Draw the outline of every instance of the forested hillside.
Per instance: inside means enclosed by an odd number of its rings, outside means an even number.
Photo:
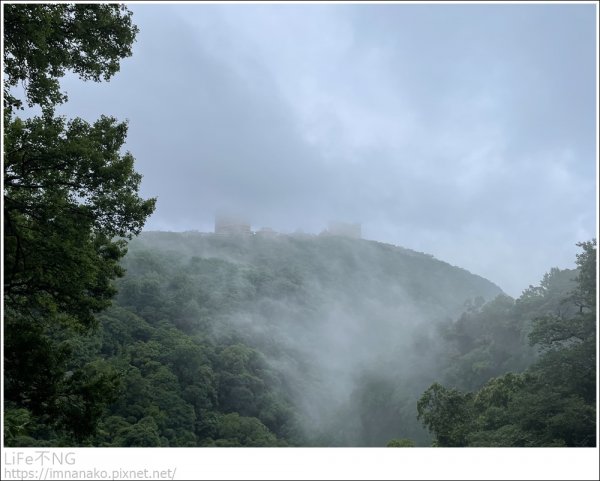
[[[318,444],[381,445],[402,426],[407,434],[425,441],[427,437],[414,418],[415,397],[426,385],[421,377],[437,361],[417,356],[419,349],[434,349],[433,330],[435,323],[461,312],[465,300],[480,296],[491,298],[501,291],[485,280],[423,254],[379,243],[335,237],[305,237],[283,236],[274,239],[257,236],[234,238],[197,234],[147,233],[133,243],[125,266],[130,274],[121,285],[119,303],[149,321],[167,319],[185,332],[210,334],[217,344],[238,342],[258,350],[286,383],[279,397],[294,407],[309,442]],[[247,410],[257,396],[250,385],[244,385],[231,392],[237,399],[235,412],[251,414],[264,421],[257,411]],[[398,392],[391,397],[378,392],[390,404],[373,406],[372,388],[364,389],[367,384]]]
[[[123,263],[127,275],[117,283],[118,293],[112,307],[98,315],[98,329],[91,333],[62,332],[52,339],[58,350],[72,353],[64,376],[81,376],[80,397],[72,396],[68,415],[80,420],[75,430],[36,416],[35,410],[8,403],[10,445],[71,444],[110,446],[385,446],[390,440],[407,439],[418,445],[442,444],[435,430],[433,440],[417,419],[416,401],[435,380],[460,389],[478,389],[494,376],[523,371],[537,359],[537,350],[529,346],[528,334],[535,329],[532,320],[540,315],[573,310],[559,301],[574,289],[577,271],[551,269],[539,287],[531,287],[515,302],[492,283],[423,254],[376,242],[324,236],[220,237],[210,234],[149,232],[132,241]]]
[[[427,255],[397,246],[337,236],[255,234],[222,236],[192,232],[141,232],[157,200],[139,197],[142,175],[134,169],[135,157],[126,150],[128,123],[104,114],[92,121],[58,115],[55,110],[68,100],[59,80],[69,72],[90,81],[110,80],[131,53],[138,31],[128,7],[118,4],[4,4],[3,263],[4,441],[6,446],[162,446],[166,447],[295,446],[594,446],[596,442],[596,333],[597,327],[596,240],[581,242],[575,270],[551,268],[538,285],[528,287],[516,301],[490,281]],[[187,202],[208,213],[216,202]],[[264,154],[251,142],[254,156]]]

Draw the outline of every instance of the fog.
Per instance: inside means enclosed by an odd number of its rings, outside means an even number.
[[[63,84],[71,99],[60,112],[92,119],[103,113],[129,120],[128,147],[137,158],[136,169],[143,174],[142,195],[158,197],[157,209],[145,230],[212,232],[215,213],[225,211],[242,216],[256,230],[264,226],[286,233],[319,234],[330,220],[360,223],[365,238],[423,252],[488,279],[515,298],[553,266],[572,267],[577,242],[591,238],[596,230],[595,193],[595,38],[593,5],[230,5],[131,5],[140,32],[132,58],[123,61],[121,71],[110,83],[92,84],[67,76]],[[412,419],[406,435],[424,441],[426,436],[414,420],[414,397],[433,381],[437,368],[423,361],[422,350],[435,350],[433,325],[447,317],[457,316],[464,301],[482,293],[458,294],[445,285],[448,298],[416,302],[414,293],[372,267],[386,261],[376,259],[340,258],[364,275],[358,284],[335,289],[324,280],[302,271],[303,302],[265,298],[228,317],[226,322],[262,348],[272,364],[291,381],[309,433],[321,431],[323,444],[381,443],[391,433],[379,428],[367,433],[361,426],[361,403],[368,403],[369,382],[379,383],[396,400],[405,389],[410,415],[382,414],[382,419]],[[333,270],[335,279],[355,278],[323,258],[324,273]],[[224,251],[208,255],[223,259]],[[358,424],[343,426],[350,417]],[[248,259],[226,259],[236,264]]]
[[[130,5],[140,30],[133,57],[123,61],[121,71],[110,83],[96,84],[68,77],[62,82],[71,99],[61,112],[93,119],[103,112],[131,121],[128,147],[137,158],[137,169],[144,175],[143,194],[160,198],[146,229],[211,231],[213,215],[220,206],[250,209],[253,223],[291,232],[298,229],[316,234],[329,219],[362,222],[365,237],[426,252],[489,278],[515,297],[542,277],[549,261],[560,267],[572,267],[576,242],[593,237],[596,230],[595,213],[595,59],[594,6],[587,5]]]
[[[191,232],[184,233],[148,232],[132,242],[125,264],[128,273],[124,283],[144,285],[145,279],[158,279],[165,299],[181,296],[185,290],[194,308],[168,308],[158,315],[150,308],[136,312],[150,319],[165,317],[186,332],[208,334],[220,345],[242,343],[258,350],[280,379],[268,381],[273,389],[281,389],[295,411],[304,436],[303,444],[331,446],[383,446],[392,438],[410,438],[422,445],[429,445],[429,436],[416,419],[416,403],[422,392],[444,372],[446,342],[441,335],[441,326],[456,319],[466,308],[467,302],[479,297],[489,301],[503,292],[498,287],[485,279],[421,253],[371,241],[330,235],[245,234],[231,235]],[[123,286],[119,304],[125,306],[139,304],[127,293],[132,290]],[[181,276],[173,289],[173,276]],[[163,268],[152,267],[155,263],[164,264]]]
[[[45,406],[13,382],[8,432],[15,446],[65,444],[72,438],[78,445],[192,447],[277,446],[587,446],[591,444],[593,296],[591,267],[595,262],[595,240],[597,229],[597,10],[588,4],[144,4],[132,3],[133,20],[140,30],[132,54],[110,82],[84,82],[71,72],[60,81],[69,98],[55,113],[92,122],[105,114],[129,123],[126,148],[136,159],[135,170],[143,176],[139,195],[158,200],[140,235],[128,240],[103,238],[90,226],[80,255],[106,261],[109,269],[82,262],[88,278],[79,282],[91,299],[88,328],[79,330],[59,304],[46,306],[59,328],[31,324],[13,332],[11,363],[20,377],[29,370],[20,360],[21,344],[46,356],[60,390],[52,388],[47,412],[59,414],[50,430]],[[46,218],[23,211],[23,226]],[[16,234],[14,270],[19,269],[20,239]],[[66,252],[80,246],[51,239]],[[17,182],[12,188],[46,188]],[[575,378],[568,366],[584,366]],[[28,116],[40,106],[14,114]],[[33,382],[30,392],[45,393]],[[79,430],[77,418],[90,422]],[[563,328],[566,338],[551,337]]]

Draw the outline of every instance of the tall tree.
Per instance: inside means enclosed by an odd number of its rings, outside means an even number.
[[[81,119],[67,120],[53,115],[54,107],[68,98],[60,89],[59,79],[70,69],[85,80],[106,80],[118,71],[120,60],[129,55],[138,29],[131,21],[131,12],[121,5],[13,4],[4,6],[4,121],[4,197],[5,397],[9,406],[30,410],[37,419],[55,419],[54,426],[61,425],[78,440],[93,431],[93,420],[83,430],[78,418],[99,416],[99,409],[89,405],[89,399],[106,400],[111,396],[91,396],[87,386],[101,386],[106,394],[114,384],[114,374],[103,368],[101,374],[85,366],[76,371],[70,364],[69,346],[63,342],[68,329],[75,332],[95,325],[95,314],[107,306],[115,292],[111,281],[123,273],[118,261],[126,252],[126,240],[139,233],[146,219],[154,210],[155,200],[138,197],[141,175],[135,172],[133,155],[122,152],[128,125],[106,115],[91,124]],[[17,115],[23,103],[15,95],[17,85],[23,85],[26,104],[41,107],[43,115],[22,120]],[[82,411],[59,419],[66,399],[70,406],[81,406]]]

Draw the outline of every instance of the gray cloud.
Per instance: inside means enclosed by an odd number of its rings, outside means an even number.
[[[268,225],[283,231],[304,230],[318,233],[330,218],[362,222],[364,236],[420,250],[489,278],[515,297],[553,266],[572,267],[577,241],[590,239],[596,231],[595,194],[595,11],[591,5],[133,5],[134,17],[141,30],[132,58],[123,62],[121,71],[109,84],[84,84],[70,76],[63,83],[71,100],[61,111],[93,119],[103,112],[131,120],[128,147],[135,155],[138,169],[144,176],[143,194],[159,197],[158,207],[146,229],[185,230],[212,230],[212,214],[221,207],[248,211],[254,226]]]

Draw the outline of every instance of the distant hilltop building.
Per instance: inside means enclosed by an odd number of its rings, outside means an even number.
[[[228,236],[251,235],[252,233],[250,223],[243,219],[231,216],[217,215],[215,219],[215,235]]]
[[[328,223],[328,229],[323,233],[326,235],[331,235],[340,236],[359,239],[362,238],[361,225],[360,223],[353,223],[335,222],[333,221]]]
[[[273,229],[268,227],[263,227],[256,231],[252,231],[251,224],[244,217],[232,215],[216,214],[215,221],[214,234],[220,236],[255,236],[265,238],[275,238],[282,235]],[[358,239],[362,238],[361,223],[348,223],[336,221],[330,221],[326,230],[322,231],[320,235],[331,236],[339,236],[349,238]],[[314,234],[308,234],[298,229],[291,236],[296,237],[308,238],[316,236]]]

